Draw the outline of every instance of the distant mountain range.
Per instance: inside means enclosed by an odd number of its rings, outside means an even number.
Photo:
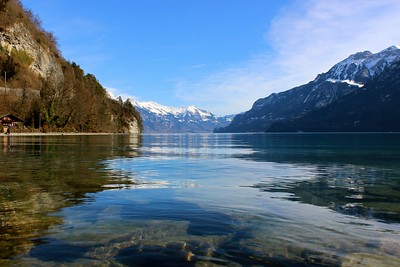
[[[131,99],[132,104],[140,113],[143,119],[144,133],[191,133],[212,132],[217,127],[225,127],[231,122],[234,115],[219,117],[207,111],[198,108],[194,106],[183,107],[179,108],[164,106],[154,102],[139,102]]]
[[[280,131],[400,131],[400,69],[399,65],[400,57],[400,46],[393,46],[375,54],[368,51],[357,53],[333,66],[328,72],[318,75],[313,81],[286,91],[272,94],[268,97],[257,100],[249,111],[235,116],[231,124],[225,127],[217,128],[214,132],[257,132]]]

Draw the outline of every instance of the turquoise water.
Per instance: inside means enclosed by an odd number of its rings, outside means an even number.
[[[3,138],[0,163],[5,171],[0,174],[0,264],[28,266],[293,266],[396,266],[400,264],[400,134],[179,134],[173,135],[151,135],[12,137]]]

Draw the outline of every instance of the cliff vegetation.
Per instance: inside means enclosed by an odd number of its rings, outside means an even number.
[[[56,38],[54,34],[43,29],[40,19],[31,11],[24,8],[19,0],[0,0],[0,115],[11,113],[24,120],[24,130],[41,131],[108,132],[142,132],[142,120],[140,114],[129,101],[111,99],[105,90],[93,74],[85,73],[78,64],[65,60],[59,51]]]

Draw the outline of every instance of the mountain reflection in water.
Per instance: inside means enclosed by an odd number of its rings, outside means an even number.
[[[373,218],[387,222],[400,223],[400,136],[396,134],[342,134],[302,134],[271,135],[267,141],[261,136],[256,136],[245,141],[251,145],[256,152],[245,157],[251,160],[301,164],[314,167],[312,178],[297,180],[276,176],[270,178],[275,182],[259,183],[253,186],[263,191],[287,193],[285,198],[315,205],[328,207],[338,212],[365,218]]]
[[[170,134],[134,136],[124,135],[24,137],[6,137],[3,141],[0,163],[7,171],[0,173],[0,249],[0,264],[35,266],[252,266],[392,266],[400,265],[400,200],[400,134]]]

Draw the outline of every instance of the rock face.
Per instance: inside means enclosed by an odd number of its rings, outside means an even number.
[[[229,126],[222,128],[216,129],[215,132],[263,132],[268,131],[273,124],[297,120],[312,111],[318,110],[334,103],[345,96],[354,92],[362,90],[365,84],[372,81],[374,77],[378,76],[389,66],[394,62],[400,61],[400,48],[397,46],[392,46],[378,53],[374,54],[368,51],[357,53],[340,62],[334,66],[327,72],[319,75],[312,81],[307,84],[279,93],[275,93],[265,98],[260,99],[255,102],[250,110],[235,117]]]
[[[140,128],[139,123],[136,118],[133,118],[129,123],[128,130],[127,128],[128,133],[133,134],[140,134],[141,132]]]
[[[36,41],[28,30],[23,23],[16,23],[10,27],[0,32],[0,44],[3,49],[7,50],[10,55],[14,51],[22,51],[27,54],[30,58],[31,63],[29,67],[36,73],[45,78],[50,74],[55,76],[57,80],[61,80],[63,76],[62,69],[54,54],[50,50],[49,48],[42,46]]]
[[[0,87],[0,93],[5,101],[0,101],[0,111],[6,114],[10,113],[19,115],[24,120],[24,127],[37,129],[41,131],[103,132],[118,133],[123,132],[137,133],[141,132],[142,126],[140,115],[132,105],[108,98],[106,91],[93,74],[87,73],[76,63],[65,60],[58,48],[55,36],[51,33],[46,31],[41,25],[40,19],[29,10],[24,8],[19,0],[0,1],[0,68],[1,74],[0,79],[4,87]]]
[[[191,133],[212,132],[217,127],[225,126],[229,124],[234,115],[229,116],[219,117],[209,112],[193,106],[178,108],[164,106],[154,102],[145,102],[131,101],[134,106],[140,113],[143,119],[144,133]]]

